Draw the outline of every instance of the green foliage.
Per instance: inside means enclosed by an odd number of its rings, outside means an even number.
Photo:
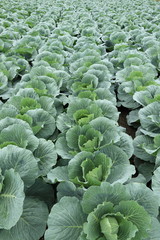
[[[159,178],[160,156],[160,50],[159,4],[155,1],[139,0],[106,1],[92,0],[83,1],[73,0],[43,1],[9,0],[1,0],[0,5],[0,240],[40,240],[42,236],[48,240],[159,240],[160,232],[159,213],[160,199]],[[127,107],[126,114],[129,127],[119,111]],[[128,134],[133,126],[136,130],[134,141]]]
[[[45,239],[48,240],[54,238],[61,239],[65,237],[65,239],[86,239],[107,239],[114,239],[112,240],[121,239],[146,239],[152,230],[153,226],[151,223],[158,213],[158,204],[152,191],[148,189],[145,185],[136,183],[131,185],[125,185],[119,184],[111,185],[107,183],[103,183],[99,186],[92,186],[85,192],[81,201],[74,197],[68,197],[64,196],[52,209],[49,217],[48,224],[49,228],[46,232]],[[142,197],[140,200],[141,191],[147,192],[145,194],[148,198],[148,204],[145,204]],[[156,212],[148,207],[153,205],[154,201]],[[133,186],[136,191],[132,192]],[[156,229],[158,234],[159,229]]]

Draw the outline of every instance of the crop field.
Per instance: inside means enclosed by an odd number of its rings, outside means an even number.
[[[0,240],[160,240],[160,87],[160,2],[148,0],[13,0],[0,0],[0,7]]]

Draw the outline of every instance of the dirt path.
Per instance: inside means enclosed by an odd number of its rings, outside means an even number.
[[[120,112],[119,121],[118,119],[118,124],[126,129],[126,133],[132,137],[133,139],[135,138],[135,134],[136,130],[135,128],[128,125],[127,122],[126,116],[127,116],[130,111],[131,110],[127,110],[129,109],[123,107],[119,107],[118,110]]]

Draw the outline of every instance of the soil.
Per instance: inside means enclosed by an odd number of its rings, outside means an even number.
[[[118,124],[126,129],[126,133],[132,137],[133,139],[135,138],[135,134],[136,130],[134,127],[128,125],[127,122],[126,116],[129,114],[130,110],[124,107],[119,107],[118,110],[120,112],[119,121],[118,119]]]

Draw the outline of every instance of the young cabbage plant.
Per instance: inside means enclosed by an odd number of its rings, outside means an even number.
[[[107,146],[109,147],[105,147],[100,151],[94,153],[88,152],[83,151],[75,155],[69,162],[65,161],[67,165],[64,165],[64,160],[62,166],[59,160],[59,165],[50,171],[47,175],[48,180],[52,183],[59,182],[70,181],[79,186],[86,188],[93,185],[100,185],[102,182],[117,183],[117,182],[124,183],[131,178],[131,176],[135,173],[135,169],[133,165],[130,165],[127,154],[119,147],[112,145]]]
[[[131,240],[154,239],[160,232],[159,227],[160,225],[157,219],[159,211],[159,204],[152,191],[143,184],[135,183],[124,185],[119,183],[112,185],[108,183],[103,183],[99,186],[92,186],[87,189],[81,200],[73,196],[68,196],[62,197],[58,203],[54,205],[49,216],[48,223],[48,228],[45,234],[45,240],[51,240],[55,238],[59,239],[70,240],[74,239],[83,240],[124,240]],[[147,202],[144,202],[144,198],[147,198]]]
[[[120,137],[118,131],[117,124],[115,121],[108,119],[104,117],[98,117],[90,122],[90,123],[83,126],[76,125],[71,128],[64,134],[60,134],[60,135],[56,143],[56,146],[57,152],[62,158],[66,159],[70,159],[79,152],[84,151],[92,152],[96,151],[105,146],[118,141]]]

